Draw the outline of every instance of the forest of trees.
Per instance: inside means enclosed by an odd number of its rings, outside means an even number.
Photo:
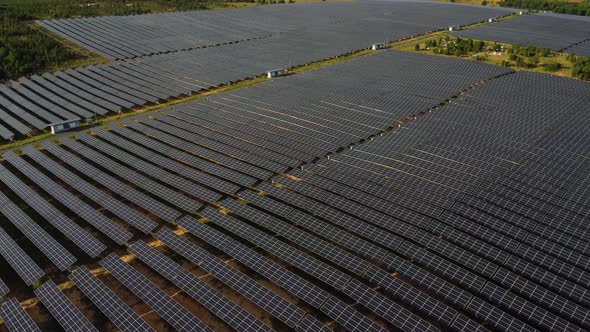
[[[0,81],[16,78],[21,76],[56,68],[61,65],[79,61],[89,60],[92,56],[85,52],[69,48],[60,43],[33,24],[34,20],[77,17],[86,17],[106,15],[125,15],[168,11],[206,9],[220,7],[233,6],[234,3],[217,0],[206,1],[184,0],[41,0],[0,0],[0,14],[2,21],[0,28]]]
[[[590,16],[590,0],[586,0],[581,2],[575,2],[556,0],[502,0],[499,6],[508,7],[523,8],[535,10],[550,11],[558,13],[577,15]]]

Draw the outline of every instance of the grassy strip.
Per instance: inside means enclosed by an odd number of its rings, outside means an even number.
[[[573,64],[571,60],[571,55],[557,52],[551,51],[548,56],[536,56],[537,63],[529,66],[518,66],[516,60],[511,60],[508,50],[513,48],[513,44],[499,43],[484,41],[487,45],[498,45],[503,48],[503,52],[495,52],[491,49],[487,49],[480,52],[471,52],[466,55],[452,55],[436,53],[433,48],[427,49],[423,43],[431,37],[417,41],[413,46],[406,45],[397,49],[405,51],[440,56],[458,58],[486,63],[501,66],[506,66],[516,71],[528,71],[549,74],[574,79],[579,79],[573,75]],[[525,57],[519,56],[527,63],[531,63],[534,57]],[[552,71],[545,69],[549,66],[559,64],[558,68]],[[420,45],[420,50],[415,49],[416,44]]]

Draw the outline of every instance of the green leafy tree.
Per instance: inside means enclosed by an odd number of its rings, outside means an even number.
[[[590,59],[581,59],[579,58],[574,64],[572,68],[572,76],[584,80],[590,80]]]

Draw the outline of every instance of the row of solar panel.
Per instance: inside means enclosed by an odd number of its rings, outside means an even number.
[[[484,329],[487,324],[498,330],[522,329],[577,330],[588,329],[588,285],[587,230],[582,226],[588,204],[586,198],[571,194],[586,192],[587,157],[586,128],[575,124],[589,116],[586,83],[528,73],[515,73],[489,81],[463,95],[460,99],[372,140],[365,139],[410,114],[391,109],[391,101],[417,88],[444,99],[456,93],[454,87],[462,81],[462,88],[508,71],[474,62],[465,62],[466,77],[445,85],[435,77],[427,84],[417,84],[421,72],[408,64],[412,60],[422,63],[427,71],[436,66],[443,75],[461,64],[456,60],[386,52],[355,62],[235,92],[140,117],[94,130],[96,135],[80,133],[77,140],[61,138],[62,147],[49,141],[42,143],[47,153],[25,146],[25,158],[9,152],[5,157],[8,163],[0,173],[6,186],[35,210],[57,215],[55,221],[66,234],[67,224],[48,204],[34,203],[33,194],[17,182],[23,175],[69,209],[85,203],[51,178],[58,178],[85,196],[108,201],[81,179],[91,179],[122,196],[134,183],[136,191],[176,213],[177,223],[201,240],[222,251],[349,330],[377,330],[385,328],[432,330],[442,326],[460,330]],[[1,212],[58,266],[71,266],[68,255],[6,197]],[[140,291],[144,283],[116,257],[103,261],[111,272]],[[296,158],[296,153],[310,160],[351,144],[350,149],[290,173],[305,182],[275,175],[307,160]],[[0,232],[3,254],[8,262],[31,259],[15,255],[14,243],[5,232]],[[375,77],[380,86],[365,90],[350,83],[345,74]],[[377,71],[393,71],[409,83],[386,85],[386,75],[361,70],[368,64]],[[130,250],[151,266],[159,256],[138,243]],[[546,136],[546,121],[562,105],[573,105]],[[252,205],[244,205],[231,198],[220,201],[226,215],[211,207],[226,194],[237,194]],[[205,225],[189,217],[178,219],[182,211],[192,213],[198,210],[211,222]],[[123,213],[120,218],[139,229],[150,226]],[[155,270],[176,275],[181,271],[153,265]],[[155,295],[143,302],[173,304]],[[265,198],[250,190],[237,191],[244,186],[264,191]],[[138,198],[145,210],[163,212]],[[203,326],[188,315],[181,322]],[[417,103],[426,110],[440,101]],[[107,209],[116,215],[116,203],[110,202]],[[516,107],[520,110],[518,120],[510,116]],[[553,105],[550,109],[540,108],[537,103]],[[50,178],[33,164],[48,170]],[[377,98],[389,90],[386,100]],[[270,259],[250,247],[274,257]],[[573,217],[565,223],[563,215]],[[273,186],[269,179],[283,186]]]
[[[37,133],[47,128],[50,124],[66,120],[91,118],[95,115],[105,115],[176,97],[222,84],[226,84],[259,75],[272,68],[298,66],[365,48],[375,41],[397,40],[437,29],[430,23],[418,24],[413,20],[405,22],[388,17],[379,9],[391,6],[387,4],[354,4],[355,11],[350,12],[350,3],[343,6],[319,6],[327,14],[333,11],[335,16],[342,15],[346,23],[330,18],[320,25],[330,27],[317,30],[296,28],[289,29],[271,38],[256,38],[237,44],[232,44],[147,57],[131,61],[119,61],[104,65],[90,66],[20,79],[0,88],[0,136],[6,140]],[[417,4],[407,3],[391,12],[405,18],[403,11],[415,11],[423,7],[432,11],[449,7],[441,18],[441,12],[437,11],[436,19],[449,24],[459,22],[471,23],[481,19],[486,12],[496,15],[505,14],[503,10],[421,3]],[[186,21],[185,17],[199,12],[180,14],[162,14],[164,18],[179,19],[182,26],[192,26],[196,22],[212,29],[202,21]],[[297,24],[308,26],[310,6],[295,6],[301,11]],[[111,22],[119,18],[88,19],[59,21],[66,25],[85,22],[94,27],[92,20]],[[113,30],[125,33],[126,38],[139,38],[122,27]],[[100,34],[105,38],[116,38],[117,33],[111,31]],[[279,10],[282,16],[294,16],[291,11]],[[249,20],[242,19],[229,21],[238,24],[243,24]],[[316,17],[325,17],[314,10],[310,10]],[[241,11],[235,10],[233,16],[242,16]],[[93,35],[95,29],[81,30]],[[369,20],[363,13],[378,17]],[[126,41],[123,46],[130,47],[133,43]],[[286,21],[273,16],[283,25]],[[46,22],[49,27],[58,23]],[[141,44],[145,44],[145,38],[140,38]]]
[[[256,304],[287,326],[300,331],[311,329],[318,331],[325,329],[322,322],[237,269],[228,265],[190,240],[179,236],[166,227],[154,235],[176,252],[203,269],[225,284]],[[138,241],[130,245],[129,250],[145,264],[174,284],[234,329],[241,331],[271,331],[271,327],[245,310],[221,293],[177,263],[143,241]],[[136,269],[112,253],[100,262],[120,283],[130,290],[177,330],[193,330],[206,331],[211,329],[190,311],[160,289],[151,281]],[[152,327],[144,320],[106,284],[85,267],[79,267],[72,271],[70,278],[88,299],[122,331],[153,331]],[[46,308],[65,331],[93,331],[97,330],[87,318],[52,281],[47,281],[34,291]],[[9,331],[39,331],[38,327],[14,297],[0,304],[0,315]]]
[[[68,137],[58,139],[61,146],[49,141],[41,143],[44,153],[31,146],[22,147],[26,159],[11,151],[2,155],[11,168],[0,165],[0,180],[8,190],[0,196],[2,203],[0,212],[47,257],[61,270],[67,269],[78,259],[29,216],[34,215],[46,220],[75,246],[91,257],[97,257],[107,248],[105,242],[124,243],[133,238],[133,229],[148,233],[158,225],[153,218],[169,222],[175,220],[183,213],[194,213],[206,202],[214,203],[225,194],[233,195],[242,187],[250,187],[272,176],[378,133],[396,118],[404,119],[406,109],[389,109],[389,100],[374,98],[354,99],[357,87],[339,74],[358,75],[361,83],[376,79],[384,82],[381,87],[365,94],[389,90],[391,97],[402,97],[414,88],[415,77],[435,67],[447,68],[420,89],[432,87],[434,96],[444,100],[462,88],[508,70],[478,63],[463,63],[457,60],[394,52],[385,52],[366,59],[300,77],[292,77],[243,91],[228,93],[203,101],[188,103],[173,110],[152,113],[123,121],[124,126],[109,124],[108,129],[94,128],[94,135],[77,133],[78,141]],[[33,284],[44,272],[21,250],[5,250],[2,254],[28,285]],[[444,81],[443,74],[464,65],[467,73],[442,89],[437,85]],[[385,69],[404,77],[411,78],[407,85],[385,81]],[[70,213],[80,218],[98,232],[99,239],[72,220]],[[431,108],[439,100],[408,105]],[[411,61],[421,61],[422,70],[409,70]],[[30,213],[18,206],[16,196],[31,208]],[[309,80],[324,82],[321,87],[310,86]],[[120,220],[132,227],[128,228],[114,220]],[[121,202],[113,193],[130,203]],[[49,197],[53,198],[58,205],[51,203]]]
[[[307,35],[324,31],[335,31],[357,27],[357,31],[370,31],[365,40],[376,38],[382,40],[387,30],[393,32],[403,30],[413,31],[414,35],[454,25],[464,25],[508,14],[510,9],[461,6],[422,2],[409,2],[384,2],[325,4],[295,4],[287,6],[264,6],[212,12],[197,11],[159,14],[55,20],[36,22],[42,26],[92,51],[112,59],[136,58],[147,55],[221,45],[275,36],[294,31],[305,31]],[[385,29],[395,21],[394,29]]]
[[[152,78],[158,74],[158,69],[146,70],[132,64],[120,64],[116,66],[102,65],[90,66],[53,74],[34,75],[30,78],[20,78],[17,82],[12,80],[8,86],[0,86],[0,97],[2,129],[1,134],[4,139],[11,139],[16,133],[24,135],[29,134],[35,130],[43,130],[51,124],[66,120],[91,118],[95,115],[103,115],[114,112],[119,112],[149,103],[155,103],[185,94],[189,94],[196,89],[193,85],[174,82],[170,79],[163,78],[156,80]]]
[[[334,266],[355,273],[366,270],[366,264],[344,252],[336,254],[330,244],[320,242],[324,238],[362,257],[384,263],[389,273],[394,272],[448,305],[450,310],[432,312],[465,312],[467,316],[454,322],[486,322],[498,329],[586,330],[589,326],[588,269],[587,227],[582,222],[588,212],[587,198],[569,194],[587,190],[587,182],[580,180],[588,169],[587,154],[587,128],[573,125],[588,115],[587,87],[585,83],[530,73],[520,73],[493,80],[453,102],[375,140],[354,146],[321,162],[289,173],[305,182],[281,176],[273,177],[280,187],[265,183],[256,186],[266,195],[261,196],[249,191],[239,193],[242,199],[320,237],[307,240],[294,228],[281,225],[281,221],[229,201],[221,202],[231,212],[300,246],[317,256],[332,261]],[[538,139],[546,132],[544,116],[560,123],[543,140]],[[555,114],[554,110],[573,103],[569,111]],[[334,276],[325,281],[336,287],[340,284]],[[374,277],[373,281],[385,289],[384,280]],[[229,221],[219,227],[235,227]],[[510,116],[517,107],[518,118]],[[443,322],[442,315],[432,317]]]

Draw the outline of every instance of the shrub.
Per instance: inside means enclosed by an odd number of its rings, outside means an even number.
[[[562,67],[561,63],[556,62],[554,61],[550,61],[552,62],[548,62],[543,65],[545,71],[550,72],[554,72],[558,71],[563,68]]]

